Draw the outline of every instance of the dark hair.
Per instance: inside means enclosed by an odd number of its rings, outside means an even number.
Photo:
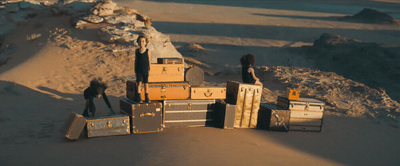
[[[90,87],[95,88],[93,89],[103,88],[101,89],[106,90],[108,86],[106,85],[108,84],[103,83],[101,78],[96,78],[92,79],[90,83]]]
[[[148,39],[143,35],[139,35],[139,36],[136,41],[139,45],[139,42],[142,37],[143,38],[147,41],[145,42],[148,43]]]
[[[242,66],[248,67],[250,66],[254,66],[255,64],[255,56],[252,54],[246,54],[248,55],[243,55],[240,60]]]

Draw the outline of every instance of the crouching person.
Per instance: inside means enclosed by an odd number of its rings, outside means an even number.
[[[97,79],[93,79],[90,83],[90,87],[84,90],[84,97],[86,101],[84,111],[82,115],[86,117],[93,116],[95,116],[96,109],[94,103],[93,104],[93,100],[95,97],[100,98],[102,95],[105,102],[112,114],[115,114],[107,97],[105,93],[106,88],[107,90],[107,85],[99,80]]]

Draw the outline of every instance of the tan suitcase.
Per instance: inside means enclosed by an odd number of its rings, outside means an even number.
[[[190,87],[188,83],[186,82],[167,82],[165,83],[149,83],[149,99],[151,100],[182,99],[188,99],[189,97],[189,93]],[[136,93],[136,82],[132,81],[127,81],[127,98],[131,100],[136,101],[135,95]],[[145,99],[144,87],[141,94],[142,101],[143,100]]]
[[[226,97],[226,88],[224,87],[191,87],[190,99],[225,99]]]
[[[130,125],[129,116],[123,115],[115,115],[111,116],[87,118],[87,130],[88,138],[95,137],[106,136],[119,135],[123,135],[130,134]]]
[[[184,64],[150,64],[149,78],[148,79],[149,83],[154,82],[184,82]]]
[[[246,84],[233,81],[228,81],[227,84],[226,99],[227,103],[236,105],[235,116],[235,128],[256,128],[257,124],[258,112],[260,105],[262,90],[262,85]]]
[[[86,124],[86,119],[81,115],[74,112],[71,112],[66,124],[64,131],[65,137],[70,140],[74,140],[79,139],[80,136]]]

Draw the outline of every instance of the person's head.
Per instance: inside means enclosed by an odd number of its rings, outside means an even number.
[[[140,35],[137,39],[137,42],[140,48],[143,48],[147,46],[148,40],[144,35]]]
[[[97,97],[100,97],[104,92],[107,88],[107,85],[101,81],[101,78],[94,78],[96,79],[92,79],[90,83],[90,86],[94,91],[95,89],[95,93]]]
[[[242,66],[248,67],[256,65],[255,64],[255,56],[252,54],[248,54],[243,56],[242,56],[240,60]]]

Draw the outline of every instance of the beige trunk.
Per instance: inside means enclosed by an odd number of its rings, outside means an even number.
[[[184,65],[182,64],[151,64],[150,67],[148,82],[183,82],[184,80]]]
[[[123,115],[115,115],[113,116],[100,117],[88,118],[87,121],[87,130],[88,136],[89,138],[94,137],[106,136],[119,135],[123,135],[130,134],[130,125],[129,116]]]
[[[226,88],[224,87],[191,87],[190,99],[225,99],[226,97]]]
[[[262,85],[245,84],[237,82],[232,81],[228,81],[227,84],[227,99],[226,99],[229,104],[236,104],[235,117],[235,123],[234,128],[256,128],[257,124],[258,111],[260,107],[261,96],[262,92]]]

